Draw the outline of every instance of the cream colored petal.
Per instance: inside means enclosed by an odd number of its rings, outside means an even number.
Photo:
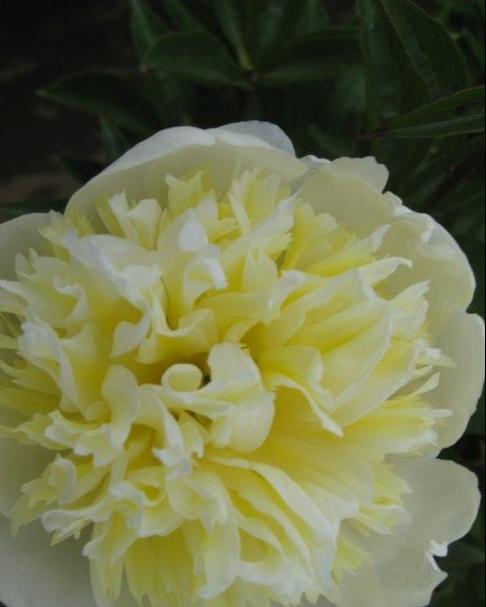
[[[313,155],[309,155],[301,159],[307,168],[309,177],[319,172],[322,167],[328,165],[329,169],[345,178],[359,179],[374,189],[379,193],[383,192],[389,177],[389,172],[386,166],[381,164],[372,156],[359,158],[342,157],[332,161],[321,159]],[[305,177],[298,182],[301,184],[305,182]]]
[[[220,134],[227,131],[250,136],[255,137],[265,142],[269,145],[289,154],[295,155],[295,150],[292,142],[285,132],[276,125],[268,122],[260,121],[246,121],[244,122],[232,123],[213,130],[213,132]]]
[[[408,258],[412,263],[412,268],[401,267],[388,281],[388,289],[393,293],[398,292],[413,282],[431,281],[427,296],[430,306],[428,320],[429,329],[434,335],[439,334],[447,324],[451,315],[457,307],[464,311],[471,303],[476,285],[475,277],[466,256],[452,236],[432,218],[427,215],[415,213],[403,207],[397,207],[397,216],[385,238],[381,253],[397,255]]]
[[[229,521],[223,525],[217,525],[209,530],[199,562],[195,566],[203,572],[206,584],[198,590],[198,596],[203,599],[215,599],[229,588],[237,577],[241,548],[238,528],[234,521]]]
[[[17,254],[27,252],[29,248],[38,248],[41,242],[39,230],[47,222],[48,214],[35,213],[22,216],[1,224],[0,225],[0,278],[5,279],[11,279],[15,278],[14,266]]]
[[[428,299],[431,303],[429,317],[430,330],[435,334],[441,331],[455,308],[466,309],[471,302],[475,287],[475,279],[467,258],[451,235],[428,215],[416,213],[404,207],[399,199],[390,193],[382,194],[361,175],[343,171],[340,160],[320,165],[319,170],[311,169],[307,180],[298,179],[299,194],[319,212],[326,211],[355,231],[360,236],[367,237],[383,225],[390,225],[379,254],[410,259],[412,267],[401,266],[387,281],[387,292],[391,297],[415,282],[430,281]]]
[[[412,518],[412,524],[417,531],[417,538],[448,544],[461,538],[469,531],[477,516],[481,497],[478,488],[478,479],[474,473],[452,461],[438,459],[420,458],[402,459],[396,466],[399,476],[407,482],[411,489],[411,493],[405,496],[405,506]]]
[[[226,187],[237,171],[256,168],[274,173],[288,180],[295,178],[305,170],[302,163],[286,150],[278,149],[267,142],[271,130],[272,142],[276,143],[276,131],[267,128],[263,129],[261,138],[233,126],[230,130],[224,128],[205,131],[192,127],[177,127],[161,131],[137,145],[73,195],[68,205],[68,212],[76,210],[89,216],[94,206],[101,198],[125,191],[128,199],[157,198],[165,191],[165,175],[181,176],[192,170],[205,168],[218,188]]]
[[[388,200],[373,185],[356,175],[351,175],[347,172],[335,167],[335,161],[320,164],[318,170],[311,168],[306,181],[299,180],[300,190],[300,196],[313,207],[316,212],[328,212],[339,221],[345,223],[354,230],[362,237],[368,237],[380,227],[390,224],[394,214],[394,209]]]
[[[345,426],[365,417],[369,413],[392,396],[411,380],[415,368],[417,357],[417,347],[413,344],[396,344],[390,348],[382,361],[377,365],[372,373],[363,381],[359,383],[359,392],[340,401],[335,416],[335,420]]]
[[[480,504],[480,496],[477,486],[477,479],[474,474],[452,462],[448,461],[420,458],[403,460],[396,466],[400,476],[409,484],[411,491],[405,498],[405,506],[411,517],[411,523],[398,528],[389,536],[374,536],[365,542],[364,548],[371,553],[372,562],[361,568],[357,575],[345,577],[342,581],[342,600],[338,607],[424,607],[429,604],[433,590],[446,576],[434,562],[434,555],[444,555],[446,546],[466,534],[474,522]]]
[[[210,134],[201,129],[193,127],[185,126],[181,127],[175,127],[159,131],[150,137],[134,146],[104,170],[100,175],[106,175],[119,172],[125,169],[134,167],[158,159],[164,155],[169,155],[185,147],[192,146],[208,146],[214,144],[214,137]]]
[[[335,406],[332,394],[322,386],[324,367],[319,352],[315,349],[303,346],[286,346],[265,351],[259,361],[259,365],[264,377],[266,387],[276,392],[281,387],[299,391],[304,397],[324,428],[337,435],[342,436],[342,429],[326,411],[332,410]]]
[[[91,588],[88,569],[88,562],[81,554],[82,547],[74,542],[66,542],[53,547],[49,546],[49,536],[37,522],[21,530],[14,539],[10,533],[10,522],[0,514],[0,600],[8,607],[96,607]],[[128,603],[119,607],[129,607]]]
[[[388,169],[383,165],[377,162],[374,157],[354,158],[343,157],[332,162],[334,169],[340,174],[344,176],[361,179],[376,188],[380,192],[384,191],[389,175]]]
[[[448,324],[439,337],[437,345],[442,349],[443,353],[451,358],[455,362],[455,367],[445,368],[441,371],[439,385],[429,398],[437,408],[445,408],[452,411],[452,415],[443,426],[438,426],[439,445],[443,448],[454,444],[463,433],[471,416],[474,412],[484,384],[485,364],[485,336],[484,321],[479,316],[467,314],[461,311],[456,311],[452,316]]]

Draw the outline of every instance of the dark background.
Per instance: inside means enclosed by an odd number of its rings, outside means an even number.
[[[207,127],[244,119],[264,119],[278,123],[291,136],[300,154],[312,153],[325,157],[374,154],[391,169],[391,188],[412,208],[430,213],[453,233],[467,253],[480,280],[474,311],[484,313],[484,234],[484,94],[477,89],[484,79],[484,0],[357,0],[190,0],[33,1],[7,0],[0,11],[0,221],[27,212],[63,207],[68,197],[79,185],[137,141],[158,129],[183,123]],[[434,607],[475,607],[484,603],[484,509],[470,535],[456,544],[440,565],[451,573],[448,581],[436,592]],[[484,469],[484,400],[462,440],[445,454],[470,467],[482,478]],[[426,59],[428,73],[423,72],[415,54],[417,47]],[[403,119],[397,118],[426,106],[422,114]],[[392,16],[395,9],[403,18],[401,22]]]

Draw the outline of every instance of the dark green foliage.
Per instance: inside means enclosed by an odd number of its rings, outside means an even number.
[[[211,34],[201,30],[188,30],[190,31],[163,34],[146,54],[143,61],[143,67],[174,76],[181,79],[210,86],[221,87],[226,86],[240,88],[248,88],[248,84],[240,74],[237,66],[220,40]]]
[[[113,74],[93,71],[94,72],[80,73],[68,77],[51,84],[40,91],[41,95],[51,100],[61,102],[84,111],[107,117],[121,127],[144,136],[158,126],[155,111],[138,91],[138,87],[132,86],[129,80]]]
[[[379,128],[368,135],[369,139],[391,135],[395,137],[414,138],[446,137],[463,134],[481,133],[484,129],[485,107],[484,87],[477,87],[463,90],[449,96],[438,99],[407,114],[403,114],[386,122]]]
[[[101,116],[100,123],[101,134],[106,154],[106,159],[109,164],[118,158],[129,149],[130,145],[120,129],[107,118]]]
[[[162,4],[175,26],[182,31],[197,29],[205,29],[204,27],[197,17],[186,5],[187,3],[183,0],[163,0]]]
[[[302,82],[318,82],[337,77],[347,69],[359,63],[359,50],[357,34],[354,30],[347,30],[326,28],[316,33],[307,34],[295,39],[273,53],[272,57],[268,59],[259,76],[260,83],[264,86],[279,86]]]
[[[431,214],[453,234],[469,256],[480,282],[473,310],[484,313],[484,87],[483,0],[267,0],[127,0],[117,22],[126,39],[118,70],[108,72],[93,64],[91,72],[70,75],[41,90],[44,97],[99,116],[101,151],[95,161],[111,162],[140,139],[161,128],[184,124],[206,127],[247,119],[263,119],[278,123],[290,135],[300,155],[311,153],[329,158],[345,155],[374,155],[391,169],[390,187],[411,207]],[[441,564],[451,575],[434,597],[433,607],[476,607],[484,603],[484,510],[470,535],[452,547],[449,555]],[[481,478],[484,468],[484,399],[461,442],[445,454],[472,468]],[[63,207],[60,200],[0,206],[0,220],[34,210]],[[98,164],[65,157],[64,167],[82,183],[100,168]]]
[[[468,85],[469,79],[464,58],[453,40],[439,20],[431,17],[426,13],[415,3],[410,0],[379,0],[397,40],[413,70],[423,84],[429,97],[433,99],[449,94]]]
[[[130,24],[133,41],[139,57],[144,57],[161,35],[167,32],[167,28],[161,18],[142,0],[131,0],[131,17]]]

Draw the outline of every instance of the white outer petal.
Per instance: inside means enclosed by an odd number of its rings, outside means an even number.
[[[382,185],[385,174],[370,158],[352,160],[342,159],[321,164],[318,170],[314,167],[309,169],[308,179],[301,177],[296,181],[303,197],[318,211],[327,211],[338,220],[346,224],[360,236],[367,237],[382,225],[390,225],[379,254],[406,257],[414,263],[412,268],[402,267],[386,282],[391,296],[414,283],[431,280],[428,298],[431,304],[429,317],[430,329],[435,334],[440,333],[455,309],[465,310],[471,302],[476,284],[470,264],[454,238],[431,217],[411,211],[402,205],[400,199],[390,193],[382,194],[378,186]]]
[[[454,415],[446,420],[446,425],[438,427],[439,439],[439,446],[443,448],[454,444],[464,432],[471,416],[474,412],[483,388],[485,372],[485,329],[483,319],[478,316],[465,313],[457,309],[451,317],[448,324],[438,337],[437,344],[443,352],[455,362],[455,367],[441,370],[439,386],[429,397],[436,407],[450,409]]]
[[[405,497],[405,506],[411,517],[411,524],[399,527],[389,536],[375,536],[366,541],[363,548],[370,551],[373,562],[361,568],[358,573],[343,580],[342,588],[343,598],[340,607],[424,607],[429,604],[433,590],[446,576],[438,567],[433,565],[427,554],[431,548],[432,542],[442,545],[447,545],[466,535],[476,518],[481,497],[477,487],[477,479],[472,472],[450,461],[420,458],[399,461],[396,472],[409,484],[412,492]]]
[[[230,131],[234,133],[238,133],[252,136],[264,141],[271,146],[289,154],[295,155],[295,150],[292,142],[283,130],[275,124],[267,122],[254,120],[256,121],[248,121],[233,123],[224,126],[217,129],[213,129],[213,132],[221,133],[225,131]]]
[[[70,540],[51,548],[48,535],[39,524],[35,523],[21,530],[15,538],[11,537],[9,520],[0,515],[0,600],[8,607],[96,607],[91,589],[87,560],[82,557],[80,545]]]
[[[332,162],[334,169],[341,175],[354,178],[359,178],[368,183],[381,193],[384,189],[388,180],[389,172],[387,168],[382,164],[378,163],[374,157],[370,156],[369,157],[357,158],[342,157]]]
[[[192,127],[176,127],[161,131],[137,145],[74,194],[67,207],[68,213],[75,209],[89,215],[95,204],[101,197],[125,191],[129,199],[158,198],[165,187],[164,179],[167,174],[179,176],[195,169],[207,169],[213,181],[219,189],[225,187],[237,171],[258,167],[281,176],[286,182],[305,172],[305,166],[290,151],[288,141],[277,127],[263,123],[261,127],[251,123],[247,125],[240,123],[206,131]]]
[[[14,266],[17,254],[27,252],[29,248],[38,248],[41,243],[41,237],[38,230],[47,222],[48,214],[39,213],[22,216],[0,224],[0,278],[5,279],[11,279],[15,278]]]
[[[433,335],[439,334],[448,323],[450,318],[458,309],[463,311],[467,309],[472,301],[476,285],[474,274],[466,256],[454,238],[430,216],[413,212],[402,206],[397,206],[395,220],[386,236],[381,252],[387,254],[398,250],[398,255],[409,258],[413,263],[412,269],[402,267],[389,280],[390,288],[395,291],[412,282],[419,282],[430,280],[430,287],[427,296],[430,306],[428,319],[429,329]]]

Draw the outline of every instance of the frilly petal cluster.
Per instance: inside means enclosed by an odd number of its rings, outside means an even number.
[[[65,214],[30,215],[0,226],[0,598],[10,607],[23,607],[35,598],[36,607],[295,607],[305,604],[346,607],[423,607],[444,575],[434,560],[470,528],[478,509],[477,481],[470,472],[435,455],[461,437],[483,386],[483,331],[481,319],[466,312],[476,286],[468,262],[452,237],[428,216],[412,212],[385,188],[388,172],[372,158],[327,161],[296,157],[291,144],[277,126],[248,122],[207,131],[186,127],[163,131],[133,149],[74,195]]]

